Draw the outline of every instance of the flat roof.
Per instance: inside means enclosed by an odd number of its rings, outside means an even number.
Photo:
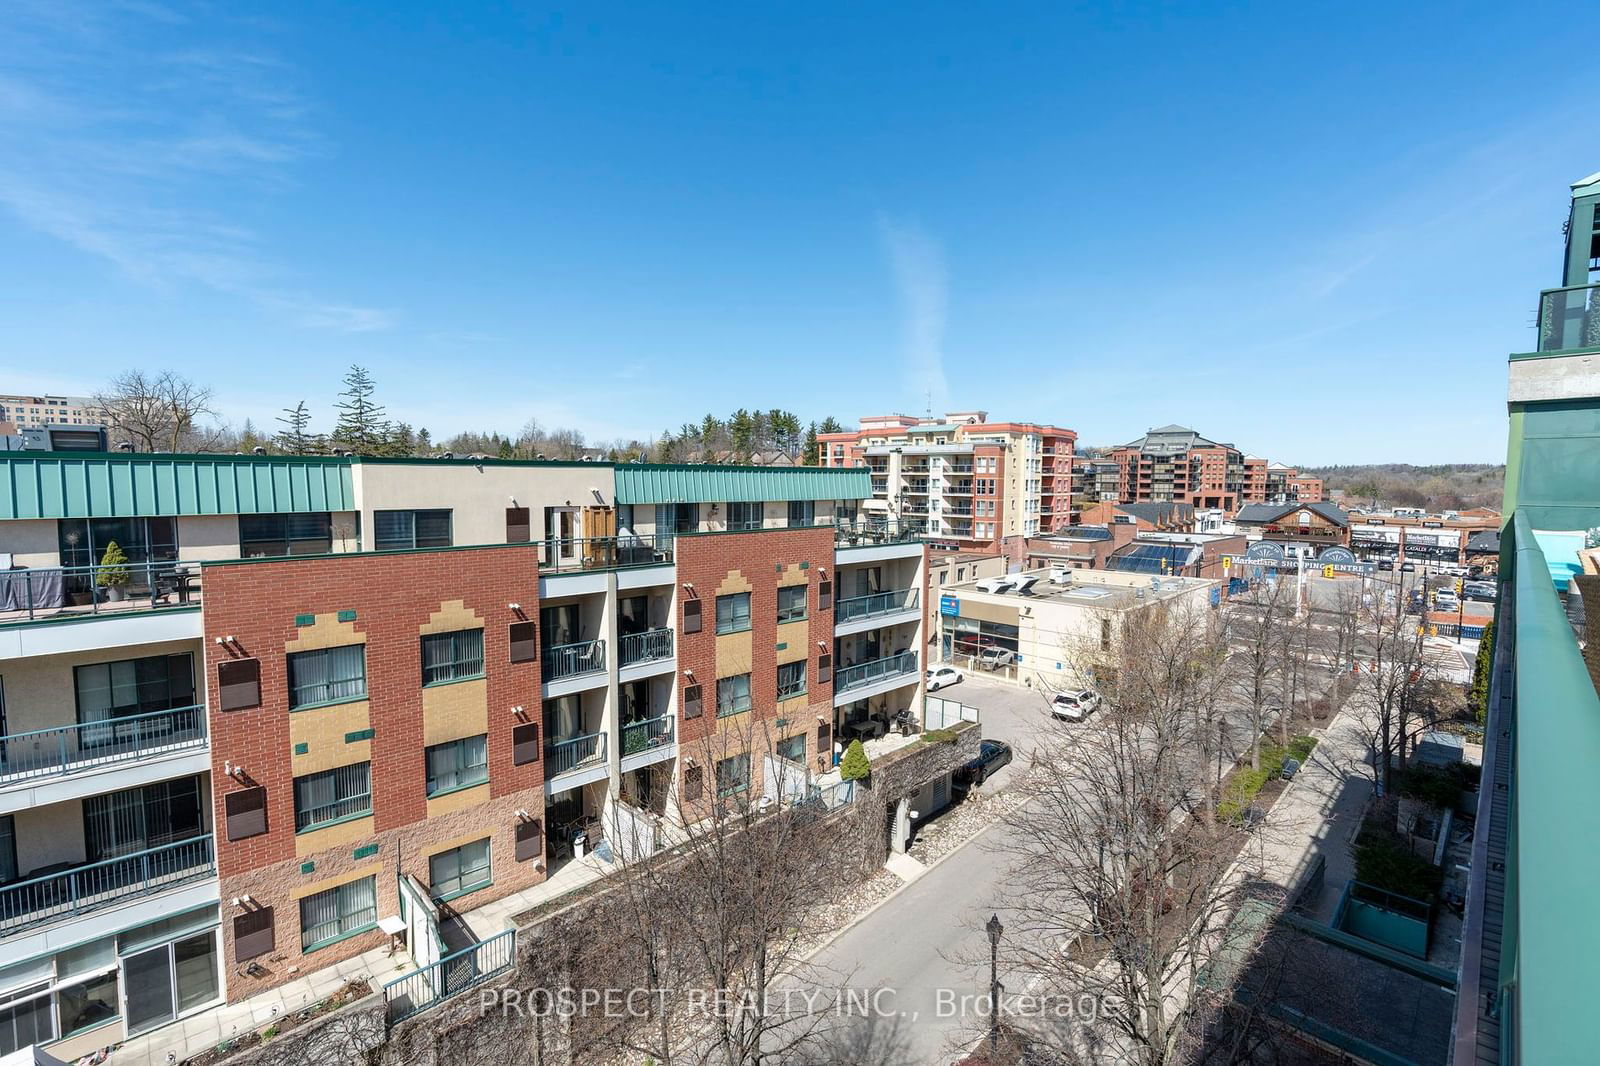
[[[1089,570],[1067,570],[1062,573],[1072,578],[1068,583],[1054,584],[1049,580],[1054,568],[1038,568],[1021,572],[1037,579],[1026,595],[1010,591],[995,593],[982,591],[976,587],[978,579],[944,586],[943,593],[977,598],[987,603],[1030,604],[1053,604],[1123,610],[1136,607],[1148,602],[1167,600],[1205,588],[1220,586],[1216,580],[1185,577],[1154,577],[1149,575],[1115,571]]]

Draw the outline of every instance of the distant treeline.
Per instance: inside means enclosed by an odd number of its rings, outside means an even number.
[[[1503,464],[1454,464],[1420,465],[1395,463],[1301,467],[1302,472],[1323,478],[1327,490],[1343,490],[1346,504],[1353,506],[1420,507],[1433,511],[1501,506],[1505,468]]]

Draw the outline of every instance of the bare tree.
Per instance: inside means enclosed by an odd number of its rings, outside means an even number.
[[[804,956],[827,930],[816,906],[858,875],[861,850],[851,846],[854,824],[848,815],[826,816],[808,804],[782,801],[779,795],[804,798],[804,768],[778,763],[769,721],[747,714],[748,723],[722,721],[680,750],[692,761],[678,805],[682,817],[668,818],[650,847],[639,847],[637,838],[616,841],[621,866],[616,874],[631,980],[627,987],[649,988],[650,1017],[607,1029],[599,1039],[609,1053],[647,1056],[658,1062],[742,1066],[799,1061],[802,1051],[824,1039],[818,1004],[793,992],[815,985]],[[646,823],[634,811],[629,820],[635,828]],[[666,851],[651,856],[652,845],[665,843]]]
[[[1294,619],[1294,587],[1286,577],[1277,577],[1256,588],[1265,590],[1247,600],[1229,604],[1227,627],[1231,652],[1228,662],[1232,689],[1250,715],[1250,758],[1252,769],[1260,769],[1261,739],[1269,723],[1272,694],[1282,665],[1279,646],[1283,627]]]
[[[1029,989],[1041,997],[1097,1003],[1103,1012],[1094,1025],[1030,1029],[1029,1038],[1071,1061],[1135,1062],[1155,1066],[1183,1061],[1198,1041],[1202,1003],[1193,993],[1196,979],[1246,882],[1224,875],[1239,850],[1239,830],[1191,817],[1207,806],[1208,767],[1195,755],[1201,744],[1194,704],[1215,700],[1222,687],[1221,630],[1200,606],[1171,602],[1125,613],[1111,650],[1099,653],[1110,702],[1098,727],[1047,742],[1024,786],[1029,798],[1011,818],[1012,833],[1002,837],[1002,849],[1015,859],[1008,894],[1011,915],[1000,951],[1010,972],[1026,975]]]
[[[203,451],[214,445],[221,431],[201,429],[199,423],[203,417],[217,417],[212,405],[213,391],[169,369],[152,374],[136,368],[117,375],[103,391],[96,394],[95,403],[103,412],[116,442],[127,441],[138,451]]]
[[[1420,706],[1420,696],[1431,680],[1433,669],[1424,654],[1423,621],[1406,613],[1404,589],[1398,589],[1392,605],[1379,596],[1363,604],[1356,613],[1355,660],[1355,696],[1374,759],[1374,781],[1385,795],[1391,789],[1391,771],[1396,762],[1403,765],[1409,720]]]

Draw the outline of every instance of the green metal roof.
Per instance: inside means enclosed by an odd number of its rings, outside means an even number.
[[[644,464],[620,464],[615,467],[616,499],[619,504],[643,504],[709,502],[743,502],[801,500],[843,500],[868,498],[871,494],[869,474],[866,468],[769,467]]]
[[[157,455],[136,453],[0,452],[0,519],[38,519],[341,511],[355,509],[350,462],[344,458],[210,455]]]

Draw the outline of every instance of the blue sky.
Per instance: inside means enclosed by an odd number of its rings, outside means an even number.
[[[550,10],[510,5],[8,1],[0,10],[0,390],[88,391],[125,366],[173,367],[214,386],[224,415],[264,422],[302,397],[324,415],[348,363],[369,365],[392,414],[434,431],[518,427],[530,417],[604,438],[651,434],[711,411],[783,405],[809,418],[957,407],[1072,426],[1084,443],[1116,443],[1172,421],[1285,462],[1494,461],[1503,457],[1505,354],[1528,349],[1537,289],[1557,284],[1566,184],[1600,168],[1600,137],[1582,45],[1600,30],[1600,11],[1569,5],[1331,5],[611,4]]]

